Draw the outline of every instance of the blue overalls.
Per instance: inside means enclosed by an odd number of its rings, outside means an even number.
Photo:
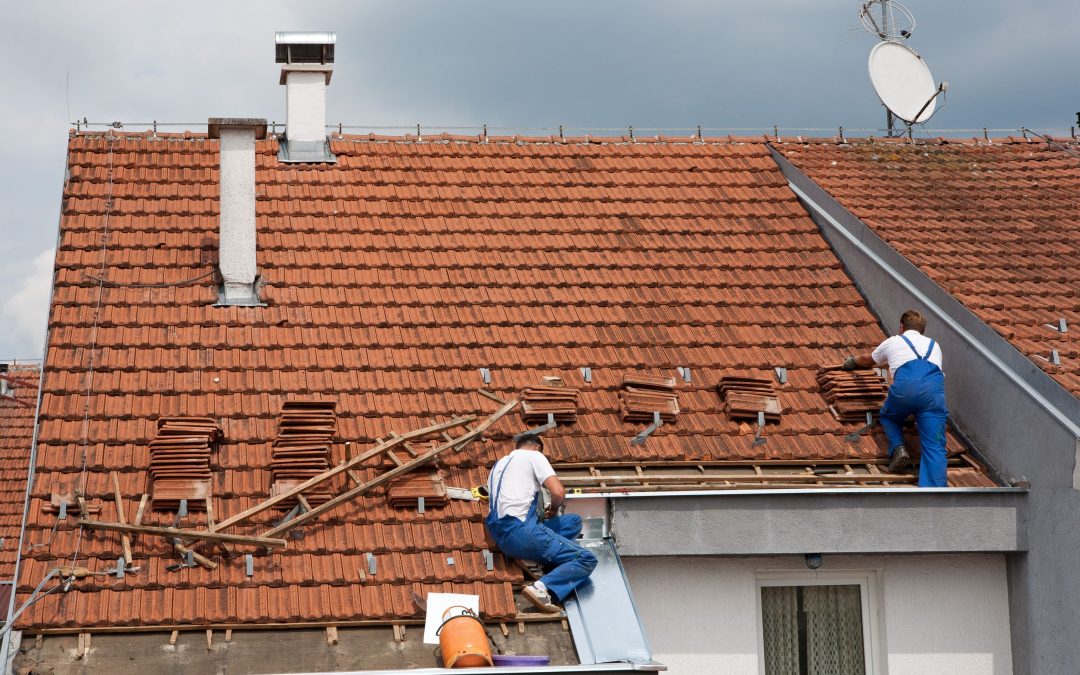
[[[911,341],[906,336],[900,335],[918,359],[903,364],[897,369],[887,397],[880,412],[880,421],[889,443],[890,456],[903,441],[901,429],[904,421],[908,416],[914,414],[921,444],[920,472],[918,486],[923,487],[946,487],[946,461],[945,432],[947,413],[944,389],[944,376],[940,368],[928,360],[935,346],[933,339],[925,355],[920,356]]]
[[[582,520],[576,513],[557,516],[541,522],[538,507],[540,493],[535,497],[524,522],[512,515],[498,516],[498,504],[503,480],[514,457],[511,456],[507,461],[497,486],[493,491],[489,477],[490,512],[485,520],[485,525],[494,538],[499,549],[505,554],[514,558],[537,561],[547,572],[540,580],[546,587],[554,602],[562,602],[577,587],[586,580],[598,561],[594,555],[573,541],[581,532]]]

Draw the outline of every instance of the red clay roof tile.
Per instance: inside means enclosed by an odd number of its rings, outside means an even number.
[[[111,197],[105,277],[113,283],[159,284],[189,280],[212,268],[217,258],[217,143],[195,135],[77,135],[72,136],[52,309],[37,471],[27,536],[45,542],[54,520],[42,511],[54,484],[79,478],[86,447],[87,496],[112,517],[109,472],[117,469],[129,516],[146,487],[147,446],[161,415],[207,415],[219,420],[224,437],[211,461],[215,511],[219,521],[269,496],[271,447],[282,402],[290,396],[336,401],[338,434],[354,454],[387,433],[423,426],[436,414],[484,414],[491,404],[475,394],[482,367],[491,369],[490,390],[507,397],[551,374],[582,391],[578,422],[549,433],[548,451],[555,462],[876,458],[886,453],[880,436],[851,445],[816,393],[815,370],[883,337],[865,303],[772,162],[763,139],[684,141],[455,139],[426,142],[348,136],[332,140],[336,166],[280,165],[275,139],[257,143],[257,216],[259,259],[267,308],[212,307],[217,293],[210,279],[167,288],[104,287],[100,309],[96,305],[104,218]],[[135,572],[118,581],[96,576],[33,606],[20,620],[21,627],[385,619],[418,616],[410,592],[476,592],[488,617],[511,618],[520,570],[497,553],[490,573],[481,552],[494,549],[484,529],[480,504],[456,501],[424,511],[390,508],[380,492],[330,511],[278,554],[255,556],[254,576],[245,576],[243,556],[221,561],[218,570],[165,568],[178,560],[167,541],[134,537]],[[770,377],[778,364],[789,368],[790,384],[779,389],[785,417],[763,448],[724,415],[711,387],[725,373]],[[635,447],[628,442],[644,425],[622,423],[617,393],[626,372],[674,372],[689,365],[695,381],[679,384],[680,418]],[[441,462],[448,486],[478,485],[520,424],[516,416],[499,422],[483,440]],[[69,521],[60,526],[51,544],[30,550],[18,585],[22,599],[56,561],[72,554],[80,537]],[[116,534],[86,531],[81,538],[80,561],[97,570],[113,565],[120,551]],[[258,531],[282,515],[271,511],[238,531]],[[145,522],[171,525],[171,514],[150,514]],[[206,515],[193,513],[183,523],[201,527]],[[95,345],[93,378],[87,381],[91,340]],[[332,462],[345,459],[341,443],[332,446]],[[593,368],[593,382],[583,382],[578,368]],[[367,554],[374,554],[378,570],[369,576]]]

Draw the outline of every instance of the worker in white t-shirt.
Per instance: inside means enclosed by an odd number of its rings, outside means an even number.
[[[596,557],[574,541],[582,531],[582,519],[576,514],[556,515],[565,498],[565,489],[543,452],[543,439],[536,435],[525,435],[519,439],[515,450],[498,461],[492,469],[488,482],[489,512],[485,524],[500,550],[513,558],[535,561],[546,571],[540,579],[524,588],[523,596],[541,610],[547,612],[559,612],[558,603],[563,602],[571,592],[587,579],[597,563]],[[545,512],[541,504],[541,487],[547,488],[551,496],[551,505]]]
[[[901,317],[900,334],[887,339],[868,355],[849,357],[843,364],[844,370],[888,364],[893,381],[880,414],[880,421],[889,443],[889,472],[899,471],[911,464],[911,456],[903,444],[902,425],[907,416],[914,414],[921,444],[919,487],[946,487],[946,462],[945,431],[947,416],[941,348],[935,341],[923,335],[927,321],[918,311],[908,310]]]

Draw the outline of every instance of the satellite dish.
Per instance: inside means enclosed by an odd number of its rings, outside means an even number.
[[[926,62],[913,50],[897,42],[885,41],[878,44],[871,50],[869,58],[869,73],[872,84],[880,100],[893,115],[910,125],[927,121],[935,112],[937,95],[943,90],[935,83]]]

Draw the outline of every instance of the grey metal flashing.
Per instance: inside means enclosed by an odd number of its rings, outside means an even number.
[[[840,236],[874,262],[880,269],[919,301],[939,320],[950,328],[1029,396],[1076,436],[1080,438],[1080,401],[1030,360],[903,256],[770,145],[769,149],[790,187],[824,229],[827,237],[831,234]]]
[[[278,158],[282,163],[309,163],[336,164],[336,156],[331,152],[329,140],[317,141],[290,141],[287,136],[280,138]]]
[[[1028,549],[1020,511],[1028,496],[1021,490],[1007,489],[979,492],[949,490],[910,489],[906,494],[890,493],[869,494],[865,491],[831,491],[828,495],[792,491],[734,495],[657,495],[648,499],[612,499],[612,529],[622,556],[716,555],[768,555],[807,554],[1020,552]]]
[[[565,599],[564,605],[578,657],[583,664],[592,663],[630,662],[640,664],[652,664],[652,655],[645,632],[632,597],[630,586],[613,540],[607,538],[596,540],[582,540],[581,544],[598,557],[598,562],[589,579],[576,590],[573,597]]]
[[[208,137],[211,139],[219,139],[221,128],[248,129],[254,130],[256,140],[261,140],[266,138],[267,130],[267,120],[264,118],[209,118],[207,123],[208,129]]]

